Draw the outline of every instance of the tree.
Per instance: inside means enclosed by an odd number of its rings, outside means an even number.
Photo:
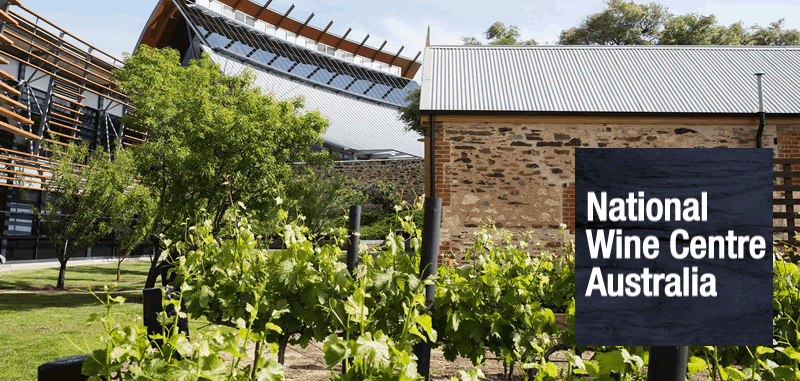
[[[356,181],[349,179],[343,174],[335,172],[331,164],[326,164],[313,169],[302,167],[295,168],[296,175],[287,185],[286,189],[288,209],[297,217],[302,216],[304,226],[308,228],[308,232],[315,237],[320,235],[334,218],[347,214],[350,206],[359,204],[367,199],[358,189]]]
[[[666,7],[656,3],[642,4],[620,0],[610,0],[606,3],[607,8],[601,12],[590,15],[577,27],[562,31],[558,43],[562,45],[648,45],[657,43],[660,30],[670,16]]]
[[[123,197],[121,210],[123,214],[121,218],[124,223],[115,227],[114,231],[118,247],[116,252],[117,260],[117,281],[120,281],[120,274],[121,264],[131,253],[137,247],[146,242],[153,227],[154,217],[156,213],[156,205],[151,193],[144,185],[134,183],[128,191]],[[117,160],[121,162],[127,162],[129,168],[133,168],[130,155],[125,151],[117,151]]]
[[[781,46],[796,45],[800,45],[800,32],[796,29],[783,30],[783,24],[785,19],[781,18],[776,22],[770,23],[769,27],[763,27],[756,25],[751,28],[752,33],[751,38],[751,44],[756,45]]]
[[[271,217],[284,183],[292,176],[291,165],[293,161],[316,162],[321,155],[312,153],[311,148],[321,144],[320,134],[327,128],[328,121],[315,111],[303,111],[304,99],[280,100],[270,94],[262,94],[261,90],[253,85],[254,75],[248,71],[234,76],[225,74],[207,56],[190,62],[187,68],[181,66],[179,53],[171,49],[155,49],[140,45],[136,55],[126,57],[124,67],[116,72],[117,82],[129,96],[136,110],[122,118],[126,126],[150,134],[144,143],[130,147],[143,184],[151,191],[156,204],[150,236],[151,243],[158,249],[163,241],[182,236],[187,219],[193,219],[203,210],[210,215],[216,231],[222,225],[223,217],[232,204],[241,202],[250,211]],[[156,250],[145,287],[153,287],[159,272],[157,267],[161,250]]]
[[[577,27],[562,31],[558,44],[566,45],[649,45],[653,44],[672,45],[800,45],[800,31],[793,29],[783,30],[783,18],[765,27],[755,25],[746,29],[741,21],[727,26],[718,24],[715,16],[692,13],[675,16],[669,13],[666,7],[657,3],[639,4],[622,0],[609,0],[606,4],[607,8],[601,12],[590,15]]]
[[[520,39],[521,35],[519,29],[516,25],[510,25],[507,27],[503,22],[495,22],[482,34],[489,40],[488,45],[537,45],[537,43],[534,39],[524,40]],[[461,37],[465,45],[481,45],[482,43],[474,37]]]
[[[749,35],[741,23],[732,24],[729,28],[718,24],[716,18],[713,14],[708,16],[692,13],[670,18],[664,25],[664,30],[660,33],[660,37],[658,43],[662,45],[744,45],[748,43]]]
[[[413,131],[423,136],[426,136],[427,130],[421,123],[420,105],[421,87],[417,86],[409,90],[405,99],[406,105],[400,108],[399,113],[399,118],[405,125],[406,131]]]
[[[56,288],[64,289],[66,264],[74,255],[94,245],[124,221],[125,216],[122,210],[123,195],[132,182],[131,172],[111,159],[101,149],[90,153],[84,142],[63,147],[58,144],[47,145],[45,149],[52,150],[51,176],[43,181],[43,209],[34,208],[46,235],[55,247],[60,266]]]

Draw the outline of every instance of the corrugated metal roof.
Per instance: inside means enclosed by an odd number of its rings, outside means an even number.
[[[425,49],[422,84],[421,111],[508,111],[551,112],[718,113],[752,113],[758,111],[757,72],[763,72],[764,107],[767,113],[800,114],[800,47],[612,46],[434,46]]]
[[[268,72],[254,67],[255,85],[283,100],[301,95],[305,97],[306,110],[317,110],[330,120],[328,130],[321,136],[326,143],[348,150],[363,151],[396,151],[418,157],[424,157],[424,144],[417,140],[421,138],[417,133],[405,131],[403,123],[399,119],[398,108],[384,103],[358,98],[343,92],[337,93],[326,88],[315,86],[310,82],[288,78],[276,72]],[[203,47],[204,51],[209,54],[212,60],[220,65],[223,71],[229,74],[238,74],[250,66],[217,53],[207,47]]]

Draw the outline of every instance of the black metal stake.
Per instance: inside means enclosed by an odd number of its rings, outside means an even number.
[[[347,251],[347,257],[346,262],[347,268],[351,275],[353,275],[358,264],[358,249],[360,242],[359,234],[360,232],[360,226],[361,206],[350,206],[349,213],[348,227],[349,231],[349,245]],[[341,373],[344,374],[348,364],[353,364],[353,358],[347,358],[342,363],[342,369]]]
[[[648,381],[685,381],[687,373],[688,351],[688,346],[651,346],[650,350],[648,370]]]
[[[357,206],[351,206],[349,212],[349,244],[347,252],[347,260],[346,262],[348,271],[353,275],[358,263],[358,248],[360,243],[360,239],[358,233],[360,233],[360,226],[361,206],[355,205]]]
[[[158,319],[158,313],[163,311],[162,296],[162,288],[148,288],[143,291],[143,313],[144,325],[146,326],[148,336],[155,334],[162,334],[164,331]],[[188,322],[188,317],[178,317],[178,331],[188,337],[189,333]],[[174,316],[176,312],[173,305],[168,305],[166,311],[168,316]],[[166,300],[177,298],[171,293],[172,287],[167,287],[167,293]],[[162,346],[162,340],[155,340],[153,345]],[[165,327],[167,331],[172,329],[171,325]],[[181,308],[184,309],[183,305]]]
[[[436,275],[437,271],[442,200],[441,198],[426,198],[424,204],[424,214],[423,227],[422,246],[420,262],[420,271],[422,280]],[[417,356],[417,363],[418,373],[429,380],[430,368],[430,360],[431,344],[427,336],[425,341],[420,343],[415,346],[415,352]],[[435,285],[426,285],[426,306],[432,316],[433,313],[435,290]]]

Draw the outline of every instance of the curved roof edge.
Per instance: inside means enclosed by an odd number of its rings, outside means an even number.
[[[414,59],[405,58],[396,53],[381,51],[382,47],[376,49],[365,44],[347,39],[324,30],[320,30],[312,26],[294,19],[285,14],[278,13],[266,7],[247,0],[216,0],[259,20],[304,37],[351,53],[370,58],[380,62],[402,67],[401,76],[412,80],[422,64]],[[155,47],[166,32],[168,21],[177,13],[177,7],[172,0],[159,0],[144,28],[136,45],[137,50],[142,43]]]

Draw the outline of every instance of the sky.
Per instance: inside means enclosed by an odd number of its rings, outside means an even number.
[[[396,52],[404,45],[403,56],[412,58],[425,47],[426,28],[431,27],[431,44],[438,45],[460,44],[463,36],[482,38],[482,32],[496,21],[519,26],[523,39],[534,38],[539,44],[554,43],[561,31],[578,25],[586,16],[604,9],[604,0],[521,1],[517,0],[472,1],[458,0],[409,0],[399,1],[353,0],[346,1],[320,0],[273,0],[269,9],[284,13],[292,4],[296,5],[290,17],[304,21],[313,11],[315,15],[310,24],[322,30],[329,21],[335,21],[328,31],[342,36],[349,27],[353,29],[348,38],[359,42],[369,33],[368,45],[378,47],[384,40],[388,41],[384,50]],[[121,59],[123,52],[132,52],[144,26],[158,1],[150,0],[24,0],[25,6],[84,40]],[[786,28],[800,29],[800,0],[789,0],[761,3],[733,0],[718,0],[713,2],[678,0],[660,2],[674,14],[695,13],[715,15],[720,23],[728,25],[742,20],[747,27],[756,24],[765,26],[784,17]],[[264,0],[253,0],[262,5]]]

